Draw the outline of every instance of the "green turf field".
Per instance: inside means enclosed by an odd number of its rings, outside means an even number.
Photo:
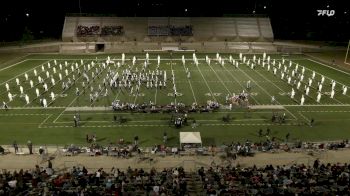
[[[350,86],[350,74],[342,70],[338,70],[301,55],[270,55],[270,71],[267,64],[262,67],[262,54],[256,55],[256,65],[254,69],[239,60],[239,54],[231,54],[232,58],[240,62],[238,67],[229,62],[229,54],[222,54],[221,58],[225,59],[224,65],[219,64],[215,54],[197,54],[199,65],[195,65],[191,53],[177,54],[162,53],[159,69],[167,72],[167,86],[162,88],[147,88],[145,83],[141,84],[140,93],[130,93],[130,88],[109,88],[106,97],[103,80],[111,70],[120,74],[127,68],[133,71],[143,69],[146,54],[126,54],[125,64],[117,67],[117,62],[121,62],[121,54],[97,55],[28,55],[9,65],[0,66],[0,102],[5,101],[11,110],[0,110],[0,144],[9,144],[15,140],[19,143],[24,143],[29,139],[38,144],[85,144],[85,134],[96,133],[98,141],[102,143],[116,142],[120,138],[130,141],[138,134],[141,145],[149,146],[162,142],[163,131],[167,131],[170,145],[178,145],[178,136],[180,131],[200,131],[204,145],[215,144],[219,145],[225,142],[263,139],[258,137],[258,130],[270,128],[274,137],[283,141],[286,134],[290,132],[292,140],[330,140],[345,139],[350,136],[350,93],[343,95],[342,90],[343,86]],[[200,105],[206,105],[208,100],[220,102],[221,107],[219,111],[208,113],[190,113],[188,116],[190,124],[194,118],[199,125],[195,128],[184,126],[178,129],[169,123],[172,114],[160,113],[147,113],[115,112],[109,107],[114,100],[135,104],[139,104],[152,102],[158,105],[166,105],[172,102],[190,105],[195,102]],[[252,109],[233,105],[232,111],[227,108],[226,95],[240,94],[243,90],[249,93],[249,103]],[[145,72],[151,72],[157,69],[157,54],[150,54],[150,59]],[[286,123],[272,123],[271,118],[273,113],[286,114]],[[325,78],[320,102],[316,101],[318,84],[323,74]],[[81,123],[79,127],[73,127],[73,115],[80,113]],[[308,96],[305,92],[305,85],[308,85],[308,79],[312,77],[314,70],[315,74]],[[173,69],[178,96],[174,97],[171,73]],[[114,114],[124,118],[127,122],[120,124],[112,121]],[[74,74],[75,82],[67,89],[62,89],[62,83],[73,79]],[[299,87],[294,81],[299,81],[297,75],[301,73],[304,66],[304,78]],[[78,71],[84,72],[84,66],[91,81],[88,85],[85,79]],[[38,80],[39,75],[49,87],[46,93]],[[331,90],[331,80],[336,81],[334,98],[330,98]],[[41,108],[39,100],[44,98],[48,101],[48,108]],[[114,62],[103,68],[102,63],[106,62],[107,55]],[[90,100],[90,92],[99,96],[92,103]],[[6,82],[14,99],[9,101]],[[25,103],[24,93],[30,97],[30,104]],[[309,124],[311,118],[315,118],[315,125],[310,128]],[[282,80],[281,71],[285,69],[289,71]],[[227,114],[231,119],[226,123],[222,119]],[[246,55],[246,59],[253,62],[253,55]],[[305,97],[304,105],[300,106],[301,95]],[[212,59],[209,65],[205,60],[205,55]],[[251,89],[246,89],[247,81],[251,81]],[[182,64],[181,55],[185,55],[186,63]],[[293,78],[292,73],[298,64],[298,70]],[[293,99],[290,94],[293,88],[296,93]],[[136,64],[132,65],[133,56],[137,57]],[[282,58],[286,59],[279,69],[278,64],[282,62]],[[273,95],[276,99],[275,103],[270,102]],[[79,88],[80,95],[76,96],[76,88]],[[22,96],[20,92],[20,85],[24,88]],[[52,91],[55,96],[55,101],[50,96]],[[187,68],[191,74],[190,78],[187,77]],[[34,82],[34,87],[30,87],[30,80]],[[28,73],[28,80],[25,79],[24,73]],[[55,79],[55,85],[52,85],[51,78]],[[21,85],[15,84],[17,77]],[[86,83],[85,94],[82,83]],[[255,107],[266,105],[266,109]],[[38,88],[40,95],[36,95],[36,88]],[[277,71],[275,76],[273,72],[274,66]],[[288,84],[288,74],[292,78]],[[92,71],[96,76],[92,80]],[[95,70],[100,67],[98,75]],[[88,63],[91,69],[87,71]],[[59,74],[63,76],[59,81]],[[36,69],[37,76],[33,75]],[[261,62],[257,64],[259,57]],[[94,67],[90,64],[94,61]]]

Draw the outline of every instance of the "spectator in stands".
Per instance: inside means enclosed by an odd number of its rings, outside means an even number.
[[[139,138],[140,137],[136,136],[134,138],[134,145],[138,145],[138,142]]]
[[[44,154],[44,150],[42,146],[40,146],[39,149],[39,154],[42,156]]]
[[[166,131],[164,131],[163,136],[163,143],[166,144],[167,140],[167,135]]]
[[[0,147],[0,154],[4,154],[5,153],[5,149],[1,146]]]
[[[286,142],[290,141],[289,140],[290,135],[289,131],[286,135]]]
[[[258,133],[259,137],[262,137],[262,132],[264,131],[260,128]]]
[[[48,168],[51,168],[52,170],[52,164],[51,160],[48,160]]]
[[[197,175],[191,172],[185,173],[183,168],[164,169],[160,172],[153,168],[147,172],[142,169],[131,169],[130,167],[125,171],[121,171],[113,168],[109,173],[105,172],[102,167],[95,172],[88,172],[86,168],[73,167],[72,171],[47,173],[48,168],[44,169],[36,165],[35,170],[9,172],[5,171],[0,174],[0,194],[5,195],[23,195],[23,193],[30,195],[145,195],[188,195],[187,181],[193,179],[190,175]],[[202,167],[198,170],[199,181],[195,183],[199,185],[196,189],[196,194],[206,193],[208,195],[256,195],[348,195],[350,174],[349,176],[350,165],[346,164],[322,164],[317,159],[311,167],[303,164],[297,164],[278,166],[267,165],[264,167],[252,167],[228,166],[222,167],[218,166],[206,168]]]
[[[33,146],[31,141],[29,139],[27,143],[27,144],[29,152],[29,154],[33,154],[32,150]]]
[[[101,31],[101,35],[104,36],[112,35],[113,36],[123,35],[124,34],[123,27],[124,26],[105,26],[103,27],[102,27]]]
[[[83,26],[79,25],[77,28],[77,35],[78,37],[87,36],[97,35],[99,34],[100,28],[99,26],[93,26],[89,27],[87,26]]]
[[[15,142],[14,140],[13,145],[15,152],[16,155],[18,152],[18,146],[16,140]]]

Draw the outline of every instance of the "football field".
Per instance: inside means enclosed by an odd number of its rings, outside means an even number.
[[[158,53],[150,53],[148,58],[143,54],[126,54],[124,61],[121,54],[83,55],[65,55],[45,54],[29,55],[12,64],[0,65],[0,101],[6,103],[10,109],[0,111],[0,144],[9,144],[16,140],[18,144],[30,140],[37,144],[85,144],[85,135],[95,133],[99,143],[114,143],[121,138],[131,142],[135,135],[139,136],[141,145],[151,146],[162,142],[163,133],[167,132],[170,145],[178,145],[179,131],[200,131],[204,145],[219,144],[226,142],[250,140],[257,141],[266,139],[258,136],[259,129],[271,129],[271,136],[283,141],[288,132],[292,141],[300,140],[305,141],[346,139],[350,136],[350,94],[343,89],[350,87],[350,73],[329,66],[302,55],[284,55],[268,54],[264,59],[262,54],[247,54],[242,57],[238,54],[220,54],[219,59],[216,54],[196,54],[197,65],[191,53],[159,53],[160,60],[158,65]],[[205,108],[208,103],[219,103],[219,109],[207,112],[188,112],[188,124],[176,129],[171,121],[175,113],[162,111],[132,112],[128,110],[119,110],[115,111],[111,108],[112,102],[127,105],[148,105],[163,106],[173,104],[191,106],[195,103],[199,107]],[[117,74],[120,79],[116,86],[110,86],[110,80]],[[283,122],[271,121],[273,115],[286,116]],[[73,116],[79,114],[80,122],[79,127],[74,127]],[[237,103],[238,95],[247,95],[247,100]],[[113,121],[114,116],[125,119],[122,123]],[[194,119],[198,125],[194,128],[190,125]],[[41,106],[44,98],[47,102],[47,107]],[[129,77],[130,83],[124,83],[124,78]],[[309,126],[311,119],[315,120],[314,126]],[[145,78],[140,79],[143,73]],[[228,116],[228,120],[222,119]]]

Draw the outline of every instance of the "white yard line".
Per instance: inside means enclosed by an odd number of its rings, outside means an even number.
[[[24,92],[27,92],[31,89],[33,89],[31,88],[26,88],[28,89],[24,89]],[[45,73],[45,71],[39,71],[41,72],[37,75],[39,76],[43,73]],[[41,84],[39,82],[35,84],[33,88]],[[29,104],[31,103],[34,102],[32,101],[37,99],[37,98],[36,96],[35,98],[31,100]],[[30,70],[33,70],[33,69],[42,65],[46,63],[43,63],[37,66],[32,69]],[[23,73],[16,76],[16,77],[22,75],[22,74],[27,72],[30,71],[29,69],[28,71],[24,72]],[[49,78],[46,78],[42,81],[46,81],[50,79]],[[44,92],[40,94],[40,96],[46,93],[47,92]],[[3,92],[1,95],[5,94],[7,92]],[[11,79],[9,80],[11,80],[15,79],[13,78]],[[53,87],[51,86],[49,89],[50,89]],[[25,106],[28,105],[28,104],[23,105]],[[11,102],[6,102],[9,103]],[[7,82],[6,80],[5,82]]]
[[[118,92],[115,98],[114,97],[114,101],[118,99],[116,98],[118,98],[120,93],[121,93],[122,89],[123,88],[118,86]]]
[[[190,88],[192,92],[192,96],[194,100],[195,103],[198,103],[196,97],[195,93],[194,93],[192,85],[190,80],[188,80],[188,84],[190,85]]]
[[[263,88],[257,83],[256,83],[254,79],[249,76],[249,75],[244,72],[246,71],[244,71],[238,67],[239,71],[240,70],[249,78],[261,89],[269,96],[272,97],[272,95]],[[297,120],[296,116],[291,112],[287,109],[284,109],[293,116],[293,118]],[[277,104],[278,102],[280,106],[280,103],[276,100]]]
[[[263,91],[270,97],[272,97],[272,95],[263,88],[251,77],[240,68],[238,67],[239,70],[242,70],[240,71],[246,75],[246,77],[247,77],[251,80]],[[276,100],[277,104],[278,102],[280,106],[280,103]]]
[[[55,118],[56,119],[52,122],[55,123],[60,116],[66,111],[64,110]],[[77,95],[72,101],[66,108],[73,104],[78,97]]]
[[[231,72],[232,71],[229,71],[224,65],[224,68],[236,82],[240,85],[242,89],[245,89],[243,85],[235,78]],[[259,105],[262,105],[258,102],[260,101],[258,101],[252,96],[251,96],[254,101]],[[242,71],[240,70],[239,70],[240,72]]]
[[[136,93],[135,96],[133,104],[135,105],[136,103],[136,101],[138,97],[138,93]],[[141,90],[141,87],[140,88]]]
[[[103,71],[104,73],[107,69],[107,65],[106,68],[102,70],[99,74],[95,76],[95,78],[95,80],[97,76],[98,78],[98,76],[103,74]],[[99,92],[98,93],[98,97],[100,97],[100,96],[103,91],[103,90],[107,90],[105,89],[109,87],[105,87],[104,89],[102,88],[103,89]],[[90,105],[90,108],[94,103],[96,102],[92,102]],[[117,71],[119,69],[118,67]],[[79,79],[81,77],[80,75]],[[91,84],[92,86],[92,83]]]
[[[191,82],[187,77],[187,81],[185,82],[188,82],[191,90],[192,92],[192,93],[195,103],[198,103],[196,98],[195,95]],[[184,70],[186,73],[186,69],[184,63],[183,66]],[[178,80],[177,82],[179,82]]]
[[[0,68],[0,72],[7,69],[17,65],[26,61],[28,60],[26,59],[24,60],[23,60],[14,64],[11,65],[3,68],[1,70]]]
[[[340,111],[328,110],[330,111],[324,110],[315,110],[313,111],[309,110],[311,111],[306,110],[304,111],[298,111],[301,112],[306,112],[304,113],[312,112],[313,114],[313,112],[317,113],[321,112],[319,113],[346,113],[350,112],[350,111]]]
[[[203,79],[211,94],[212,98],[216,101],[217,101],[213,94],[213,93],[206,80],[204,76],[199,68],[199,64],[198,66],[194,64],[194,66],[196,66],[200,73]]]
[[[211,66],[209,63],[208,65],[211,69],[222,84],[229,94],[232,94],[230,90],[229,90],[225,84],[220,78],[216,72]],[[221,66],[220,64],[219,66]]]
[[[343,104],[345,104],[335,98],[333,99],[339,103]],[[315,70],[312,70],[302,65],[301,66],[305,67],[305,69],[310,71],[314,71]],[[324,77],[328,79],[331,80],[333,80],[327,76]],[[296,64],[294,65],[298,64],[296,63],[292,61],[291,60],[292,64]],[[323,75],[319,73],[315,71],[315,74],[316,73],[320,75]],[[342,85],[345,85],[337,81],[336,82]],[[344,95],[348,97],[350,96],[346,95]],[[307,83],[302,82],[305,84]],[[286,61],[291,61],[289,60],[288,60]],[[317,63],[318,62],[314,61],[315,62]],[[323,92],[322,94],[324,94]]]
[[[119,90],[114,100],[118,100],[117,99],[119,95],[122,90],[122,87],[118,86],[118,90]],[[122,68],[123,65],[121,65],[120,68],[117,69],[116,71],[117,71],[121,68]],[[131,59],[125,59],[125,61],[128,60],[133,60]],[[129,69],[132,70],[132,68],[135,66],[133,66]],[[137,61],[135,64],[136,66]],[[112,59],[115,60],[117,59]],[[125,64],[126,66],[126,63]],[[127,93],[127,90],[126,91]]]
[[[314,101],[316,102],[316,99],[315,99],[309,95],[305,95]],[[271,83],[282,91],[284,92],[286,91],[284,91],[278,87],[271,81]],[[333,99],[336,101],[341,104],[345,104],[336,99]],[[255,71],[264,78],[266,79],[264,76],[259,73],[259,71]],[[292,64],[296,64],[294,65],[294,69],[297,63],[293,62],[292,63]],[[310,71],[313,71],[310,69],[305,67],[305,70],[306,69]],[[312,85],[311,88],[312,89],[313,89],[317,91],[316,88],[315,89]],[[302,84],[307,84],[306,82],[302,82]],[[286,82],[286,81],[281,79],[281,81]],[[290,61],[289,59],[287,60],[286,58],[286,61]],[[293,85],[288,84],[288,85],[293,86]],[[301,65],[302,66],[304,67],[305,66]],[[323,94],[325,93],[320,93]],[[274,65],[273,67],[275,67]],[[317,73],[316,71],[315,73]],[[300,91],[299,89],[298,91]],[[317,104],[319,104],[318,102]]]
[[[8,109],[13,110],[30,110],[35,109],[33,110],[42,109],[44,108],[37,106],[33,106],[35,107],[11,107]],[[63,109],[67,107],[59,107],[55,106],[53,107],[49,107],[45,109]]]
[[[309,58],[306,59],[316,63],[332,69],[343,73],[350,76],[350,73],[347,72],[331,66],[325,64],[321,62],[319,62]],[[318,58],[307,54],[305,55],[310,56],[314,58]]]
[[[280,80],[270,80],[272,81],[271,82],[277,83],[281,83],[285,81]],[[189,81],[183,80],[178,80],[177,83],[186,83]],[[222,80],[222,82],[226,83],[230,83],[233,81],[229,80]],[[264,83],[270,82],[271,81],[269,81],[260,80],[262,81],[255,81],[257,82],[262,83],[266,82]],[[209,83],[218,83],[221,81],[206,81]],[[200,83],[203,81],[190,81],[196,83]],[[246,82],[244,81],[238,81],[241,82]],[[229,69],[228,71],[230,71]]]
[[[259,73],[260,72],[256,70],[256,74],[257,72],[261,77],[265,78],[265,80],[269,81],[271,83],[277,88],[284,93],[286,93],[286,92],[275,84],[275,83],[268,79],[266,77]],[[315,101],[317,101],[309,95],[305,95],[308,97]],[[281,81],[285,82],[285,81],[281,79]],[[297,91],[301,91],[299,90],[297,89]],[[303,83],[305,84],[304,81]]]
[[[32,114],[30,113],[31,114],[26,113],[28,114],[22,114],[16,113],[14,114],[0,114],[0,116],[45,116],[48,114],[34,114],[36,113]]]
[[[24,62],[28,60],[29,59],[25,59],[21,61],[14,64],[8,66],[1,69],[0,68],[0,72],[7,69],[17,65]],[[9,60],[11,61],[12,60],[19,59],[23,58],[29,55],[30,54],[26,54],[26,55],[21,56],[14,59]],[[2,63],[5,64],[9,61]]]
[[[138,94],[141,92],[137,92],[135,95],[135,96],[133,104],[135,105],[136,103],[136,101],[138,97]],[[141,88],[142,84],[141,86],[140,84],[139,89],[142,89]],[[136,63],[135,62],[135,64],[136,64]],[[119,69],[119,68],[118,67],[118,69]],[[136,92],[136,89],[135,90]],[[139,91],[140,91],[140,90],[139,90]]]
[[[305,116],[299,111],[298,110],[298,114],[304,118],[307,122],[310,122],[310,119],[309,119]]]
[[[319,75],[323,75],[326,79],[333,80],[333,79],[329,77],[322,74],[319,74],[321,73],[315,71],[316,74],[317,73]],[[314,62],[319,64],[324,65],[324,64],[318,62],[311,59],[307,59],[307,60],[314,61]],[[314,70],[308,68],[300,64],[301,66],[305,67],[305,69],[310,71],[314,71]],[[336,81],[338,83],[341,85],[347,86],[349,85],[346,85],[340,82]],[[292,61],[292,64],[298,64],[296,63]],[[345,96],[350,97],[349,95],[345,95]],[[334,68],[333,69],[337,70],[338,69]],[[291,60],[286,60],[289,61]],[[302,60],[301,58],[300,60]],[[326,64],[325,66],[327,66]],[[329,67],[331,68],[333,67]],[[341,71],[340,69],[339,71]]]
[[[168,61],[173,60],[180,61],[183,59],[181,58],[163,58],[160,60],[164,60]],[[52,58],[29,58],[26,60],[52,60]],[[82,58],[58,58],[55,60],[79,60]],[[96,58],[83,58],[83,60],[96,60]],[[121,61],[123,59],[119,58],[112,58],[110,59],[115,61],[117,60]],[[150,61],[157,61],[157,58],[149,58]],[[194,59],[192,58],[185,58],[186,61],[191,61]],[[107,57],[105,58],[97,58],[97,60],[106,60],[107,58]],[[300,58],[293,58],[295,59],[290,59],[293,60],[303,60]],[[147,60],[144,58],[137,58],[137,60]],[[196,58],[199,60],[205,60],[205,58]],[[125,58],[125,60],[132,60],[132,58]],[[241,60],[238,58],[232,58],[235,60]],[[282,58],[276,58],[276,60],[282,60]]]
[[[159,122],[167,122],[170,120],[131,120],[128,122],[137,123],[142,123]],[[239,121],[243,122],[248,121],[264,121],[268,119],[257,118],[253,118],[251,119],[236,119],[232,121]],[[102,120],[100,121],[96,120],[98,121],[80,121],[80,122],[97,123],[114,123],[114,121],[112,120],[108,121]],[[199,122],[222,122],[222,120],[213,120],[204,119],[200,120],[196,120]],[[69,124],[72,122],[68,121],[58,121],[60,122],[55,122],[55,124]],[[294,119],[290,119],[288,120],[292,120]],[[46,118],[45,122],[47,120]],[[50,117],[52,114],[49,116]],[[141,124],[140,126],[142,126]]]
[[[336,104],[320,105],[314,105],[311,104],[307,105],[302,105],[304,106],[298,105],[283,105],[281,106],[288,107],[350,107],[350,104]]]
[[[15,76],[1,83],[0,85],[2,85],[20,76],[27,72],[28,72],[35,69],[40,66],[45,65],[43,64],[47,63],[51,61],[49,60],[47,61],[46,61],[43,63],[30,69],[23,72],[22,73]]]
[[[49,116],[45,118],[44,121],[43,121],[39,124],[38,128],[41,128],[42,126],[53,114],[48,114],[50,115],[46,114],[44,114]]]
[[[158,103],[157,102],[157,90],[158,88],[156,86],[156,91],[154,96],[155,96],[154,104]]]
[[[175,85],[176,84],[176,79],[177,77],[175,75],[175,71],[173,70],[173,68],[172,63],[173,65],[172,61],[174,60],[171,60],[170,63],[171,72],[172,72],[174,71],[174,76],[175,78],[174,82],[175,84],[172,85]],[[176,107],[177,105],[177,100],[175,94],[174,95],[174,101]]]
[[[51,86],[46,93],[44,90],[44,92],[39,95],[42,96],[47,93],[49,92],[49,90],[57,86],[58,86],[59,83],[64,79],[70,76],[70,75],[75,73],[75,70],[71,72],[67,75],[69,76],[64,76],[62,80],[58,80],[55,85]],[[51,101],[46,105],[50,106],[55,100],[53,101]],[[72,66],[73,65],[74,67],[74,63],[75,63],[77,62],[73,62],[68,65]],[[29,104],[31,103],[39,97],[35,97]],[[60,93],[62,94],[68,90],[70,90],[68,89],[65,90]],[[83,77],[81,76],[83,75],[79,76],[76,80],[76,81],[80,79],[79,78]],[[37,83],[33,88],[40,84],[41,83]],[[43,81],[49,80],[51,78],[47,78]],[[81,65],[77,68],[80,68],[84,65]],[[30,88],[28,89],[26,89],[26,91],[32,89]],[[56,97],[56,99],[60,98],[61,97]],[[55,65],[51,68],[52,69],[54,69],[52,68],[56,66]],[[24,106],[27,105],[26,103]],[[43,73],[43,72],[44,71],[40,72]],[[73,86],[69,87],[71,88]],[[57,73],[56,75],[58,75]]]
[[[147,113],[137,113],[121,112],[116,112],[118,113],[110,112],[88,112],[82,111],[84,112],[80,112],[80,114],[95,114],[93,115],[97,114],[102,115],[112,114],[129,115],[150,115]],[[221,111],[217,111],[219,112],[215,112],[216,115],[216,113],[229,114],[227,113],[234,114],[244,114],[248,112],[227,111],[225,112]],[[266,112],[262,111],[254,111],[254,113],[269,114],[272,112],[270,111]],[[72,115],[68,113],[69,114],[62,114],[62,116],[67,115]],[[40,114],[43,115],[47,115],[45,114]],[[65,111],[67,111],[66,109]]]

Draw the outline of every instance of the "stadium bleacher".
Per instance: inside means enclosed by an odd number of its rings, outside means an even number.
[[[266,165],[265,167],[254,167],[229,166],[225,167],[217,166],[210,167],[206,169],[202,167],[195,172],[191,172],[185,171],[183,167],[169,168],[158,171],[154,168],[149,170],[128,168],[124,171],[117,168],[113,168],[107,171],[102,168],[92,171],[82,166],[74,166],[68,170],[59,171],[53,168],[50,161],[47,167],[39,167],[37,164],[33,170],[23,170],[11,172],[7,171],[3,171],[0,175],[0,195],[7,195],[95,195],[189,195],[193,194],[200,195],[295,195],[303,194],[316,195],[322,194],[339,195],[344,195],[348,194],[349,186],[349,174],[350,166],[347,164],[328,164],[315,160],[313,165],[296,164],[279,166]]]
[[[182,43],[188,49],[197,51],[224,52],[259,52],[265,50],[271,52],[276,52],[277,48],[272,44],[273,38],[273,32],[269,18],[257,17],[223,17],[219,18],[215,17],[138,17],[66,17],[62,35],[63,41],[67,41],[75,43],[84,42],[91,43],[96,42],[105,44],[104,52],[125,52],[120,50],[118,44],[126,45],[130,45],[130,48],[126,46],[126,52],[131,51],[140,52],[147,50],[161,50],[160,43],[179,43],[179,48]],[[63,42],[59,52],[67,53],[64,48],[71,48],[71,46],[64,47],[67,43]],[[146,48],[146,43],[155,43],[159,45],[151,48]],[[87,47],[85,51],[91,51]],[[250,42],[256,42],[251,45]]]
[[[220,18],[211,17],[207,18],[165,17],[140,17],[136,18],[100,17],[66,17],[63,32],[63,40],[75,40],[77,36],[80,36],[79,32],[74,33],[73,31],[79,26],[84,26],[88,27],[97,26],[101,28],[104,26],[122,26],[127,37],[132,39],[143,40],[147,35],[156,36],[165,36],[169,35],[176,36],[194,36],[197,41],[210,41],[214,36],[218,40],[234,41],[239,40],[243,41],[262,40],[273,41],[273,34],[269,18],[230,17]]]
[[[79,25],[77,28],[77,35],[78,37],[91,36],[100,34],[100,27],[95,25],[96,26],[83,26]]]
[[[124,26],[120,26],[116,25],[117,26],[103,26],[101,30],[101,36],[118,36],[124,34],[123,27]]]

